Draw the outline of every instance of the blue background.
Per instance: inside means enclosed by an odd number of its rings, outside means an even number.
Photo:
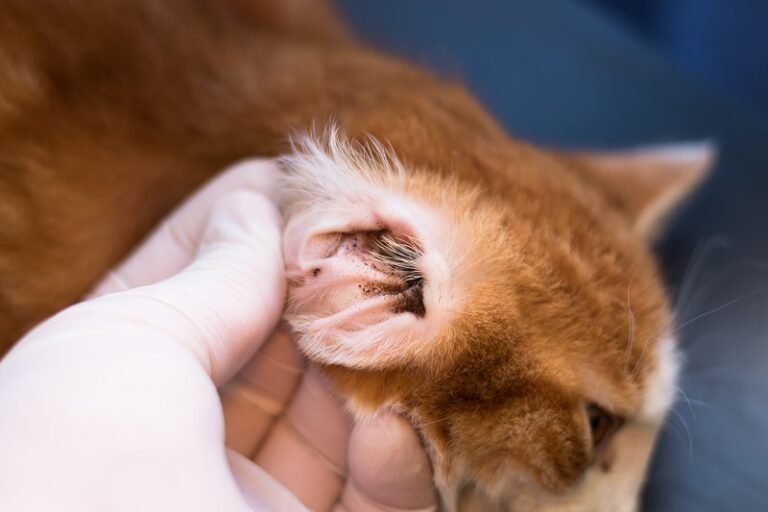
[[[604,9],[631,30],[683,68],[742,108],[749,109],[768,120],[768,1],[762,0],[581,0]]]

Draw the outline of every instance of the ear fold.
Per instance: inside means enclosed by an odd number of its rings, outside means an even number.
[[[715,160],[716,152],[714,145],[708,142],[648,147],[619,152],[572,154],[568,157],[587,180],[601,189],[612,203],[629,218],[638,234],[648,240],[653,239],[670,213],[684,200],[703,179]]]

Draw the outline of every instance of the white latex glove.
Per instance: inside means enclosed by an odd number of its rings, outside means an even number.
[[[283,307],[285,284],[280,247],[280,217],[266,195],[273,193],[274,164],[261,159],[229,169],[181,206],[116,270],[96,288],[91,299],[62,311],[33,330],[0,362],[0,511],[208,510],[212,511],[267,510],[436,510],[428,464],[414,432],[404,420],[388,415],[354,426],[317,371],[307,367],[284,329],[275,329]],[[216,388],[226,383],[220,398]]]

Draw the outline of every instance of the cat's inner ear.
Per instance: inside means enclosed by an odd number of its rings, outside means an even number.
[[[359,368],[384,368],[418,359],[420,353],[429,352],[429,341],[441,322],[440,307],[435,297],[436,289],[444,286],[439,255],[413,220],[420,218],[419,213],[393,199],[388,208],[367,204],[345,210],[320,210],[292,219],[286,229],[284,250],[289,284],[289,302],[287,317],[300,336],[300,344],[307,354],[321,362]]]
[[[647,147],[623,151],[596,153],[575,153],[568,155],[569,160],[576,164],[576,168],[587,181],[597,186],[607,197],[611,204],[628,217],[639,235],[648,240],[653,239],[659,232],[670,213],[690,194],[706,175],[716,158],[716,147],[708,142],[697,142]]]

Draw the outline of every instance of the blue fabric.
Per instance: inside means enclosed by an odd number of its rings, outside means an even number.
[[[656,512],[768,511],[768,293],[768,285],[768,210],[768,129],[758,117],[731,107],[586,4],[563,0],[340,0],[341,7],[359,34],[382,47],[415,59],[447,76],[463,80],[514,135],[543,144],[571,147],[612,148],[662,142],[709,139],[719,144],[721,159],[710,180],[673,221],[658,250],[671,292],[679,298],[679,333],[687,362],[681,385],[681,397],[662,436],[645,497],[645,510]]]
[[[580,0],[602,7],[615,14],[640,34],[690,72],[728,95],[730,100],[758,109],[763,117],[768,120],[768,25],[768,3],[764,0]]]

